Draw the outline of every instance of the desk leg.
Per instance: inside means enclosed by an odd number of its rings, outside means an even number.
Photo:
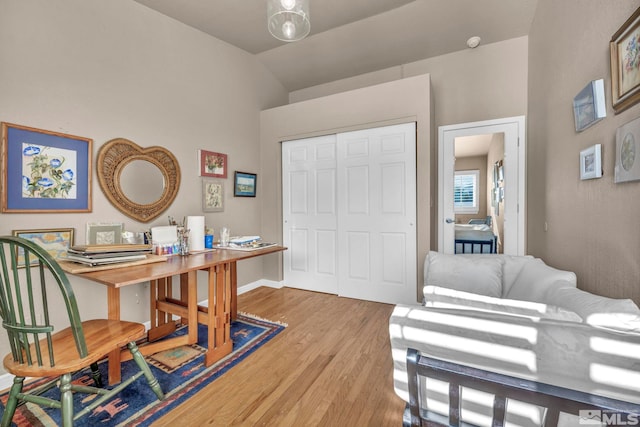
[[[181,274],[181,295],[183,290],[186,286],[187,292],[187,296],[188,316],[187,320],[188,326],[188,340],[190,344],[197,343],[198,337],[198,317],[197,294],[197,271],[193,271],[186,273]],[[184,294],[180,296],[184,299]]]
[[[109,384],[113,385],[121,382],[121,353],[119,349],[111,352],[108,356],[108,366]],[[111,287],[107,287],[108,320],[120,320],[120,292],[119,288]]]
[[[231,320],[236,320],[237,318],[237,264],[235,261],[230,263],[230,269],[231,291]]]
[[[208,334],[208,347],[205,357],[205,366],[209,366],[231,352],[233,345],[230,334],[231,289],[231,267],[230,263],[225,263],[208,269],[208,299],[209,303],[207,316]]]

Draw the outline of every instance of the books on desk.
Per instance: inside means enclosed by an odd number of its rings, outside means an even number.
[[[146,258],[147,254],[151,252],[151,245],[87,245],[85,246],[73,246],[67,251],[66,260],[87,265],[94,266],[111,264],[142,260]]]

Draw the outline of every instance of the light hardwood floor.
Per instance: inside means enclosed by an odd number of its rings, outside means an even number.
[[[288,328],[186,402],[156,422],[153,426],[205,426],[337,426],[401,426],[404,403],[393,391],[391,355],[388,334],[388,319],[393,309],[392,305],[342,298],[336,296],[288,288],[276,289],[262,287],[238,297],[238,309],[270,320],[288,323]]]

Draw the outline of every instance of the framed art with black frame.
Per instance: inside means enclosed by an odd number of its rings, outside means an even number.
[[[234,196],[239,197],[255,197],[256,193],[257,175],[253,173],[242,172],[236,171],[234,175]]]

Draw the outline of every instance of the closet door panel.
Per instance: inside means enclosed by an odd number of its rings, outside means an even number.
[[[283,142],[282,147],[283,203],[283,244],[289,248],[284,253],[284,281],[287,286],[316,291],[337,294],[336,181],[336,135]]]

